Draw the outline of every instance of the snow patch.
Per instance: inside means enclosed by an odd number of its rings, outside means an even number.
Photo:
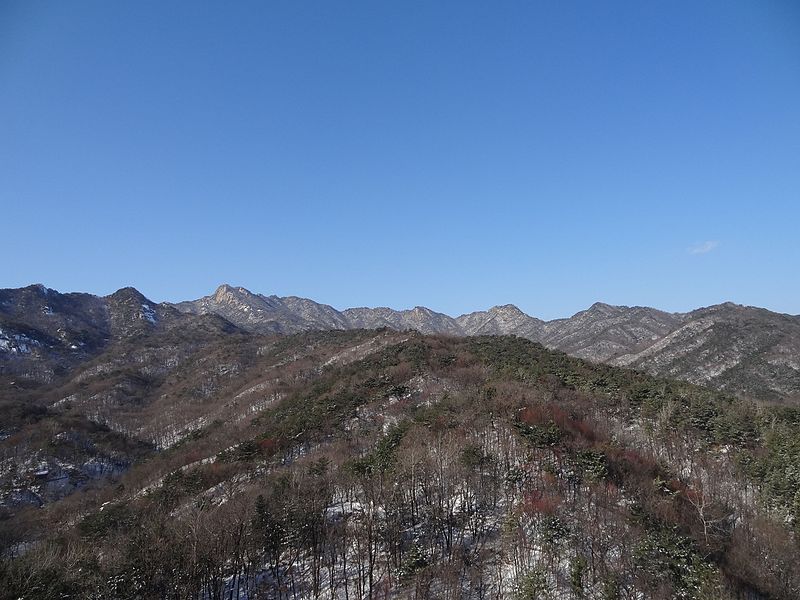
[[[144,302],[141,306],[142,310],[140,314],[141,318],[148,320],[151,324],[156,324],[158,320],[154,309]]]
[[[25,335],[21,334],[9,334],[0,329],[0,351],[24,354],[31,354],[31,346],[41,346],[40,342]]]

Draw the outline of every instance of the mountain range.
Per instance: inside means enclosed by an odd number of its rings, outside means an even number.
[[[646,371],[651,374],[689,381],[751,398],[778,401],[800,399],[800,316],[780,314],[760,308],[724,303],[684,313],[671,313],[647,307],[614,306],[598,302],[568,318],[546,321],[528,315],[511,303],[454,317],[419,306],[408,310],[358,307],[340,311],[328,305],[295,296],[280,297],[254,293],[242,287],[221,285],[209,296],[173,304],[152,302],[133,288],[124,288],[104,298],[84,293],[63,294],[38,284],[24,288],[0,290],[0,351],[6,359],[0,362],[0,374],[43,383],[119,341],[155,330],[198,328],[223,332],[240,331],[259,334],[291,334],[314,330],[388,329],[455,336],[515,335],[587,360]]]
[[[392,597],[527,598],[619,598],[623,589],[640,598],[794,599],[800,591],[794,524],[800,521],[800,445],[798,441],[798,318],[728,303],[676,315],[649,308],[597,304],[569,318],[543,322],[508,304],[454,318],[426,309],[357,308],[340,311],[304,298],[263,296],[226,285],[196,302],[156,303],[130,287],[106,296],[58,292],[39,285],[0,292],[0,598],[351,598],[384,596],[383,581],[392,581]]]
[[[571,317],[547,321],[528,315],[511,303],[454,317],[419,306],[409,310],[395,310],[388,308],[351,308],[341,311],[309,299],[255,294],[244,288],[222,285],[210,296],[173,305],[177,310],[189,314],[221,316],[240,328],[253,332],[295,333],[301,331],[327,329],[371,329],[385,327],[397,330],[416,330],[424,334],[442,334],[458,336],[493,335],[516,335],[583,359],[643,370],[652,374],[680,379],[751,397],[772,400],[800,397],[800,317],[775,313],[764,309],[725,303],[684,313],[671,313],[647,307],[612,306],[598,302]]]

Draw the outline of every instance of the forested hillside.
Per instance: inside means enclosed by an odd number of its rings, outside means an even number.
[[[203,338],[168,329],[120,342],[59,381],[3,399],[16,412],[3,433],[2,591],[9,598],[596,598],[798,598],[800,573],[796,532],[800,508],[800,409],[782,406],[759,405],[688,384],[586,362],[516,337],[449,338],[388,331],[314,332],[285,337],[209,331]],[[55,468],[65,471],[72,485],[58,493],[46,493]],[[80,476],[80,464],[119,462],[119,468]]]

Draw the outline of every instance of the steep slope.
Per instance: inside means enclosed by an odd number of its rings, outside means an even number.
[[[290,296],[281,298],[281,302],[294,314],[302,319],[306,328],[311,329],[317,329],[321,330],[326,329],[337,330],[350,329],[354,327],[345,315],[328,305],[318,303],[308,299],[294,296]]]
[[[119,290],[110,295],[103,298],[108,316],[108,329],[112,339],[120,339],[144,334],[154,330],[170,328],[182,319],[182,313],[168,304],[158,304],[148,299],[133,287],[127,287]]]
[[[800,318],[788,315],[777,314],[763,309],[727,303],[697,310],[687,314],[683,325],[641,351],[622,355],[611,359],[612,364],[632,367],[656,374],[681,379],[735,393],[771,400],[789,399],[800,400]]]
[[[124,288],[104,297],[81,293],[63,294],[39,285],[24,288],[0,290],[0,378],[17,386],[35,385],[52,382],[72,368],[93,358],[116,342],[178,327],[206,326],[216,329],[231,327],[230,323],[223,324],[218,316],[196,317],[182,313],[169,304],[154,303],[133,288]]]
[[[685,320],[682,315],[663,312],[652,308],[640,307],[613,306],[601,303],[596,303],[588,309],[580,312],[567,319],[560,319],[545,323],[541,341],[545,345],[585,359],[601,362],[606,361],[619,354],[635,352],[648,346],[671,332]]]
[[[38,404],[40,414],[0,439],[0,589],[12,598],[370,598],[578,598],[795,599],[800,591],[800,568],[791,526],[800,514],[795,498],[798,477],[797,410],[759,405],[688,384],[573,358],[516,336],[451,337],[382,331],[327,331],[284,336],[231,333],[200,335],[173,328],[126,339],[45,392],[24,400]],[[159,451],[135,441],[153,427],[174,428],[193,416],[196,428],[183,430],[169,448]],[[114,429],[111,433],[83,417],[102,405],[113,409]],[[80,477],[108,467],[108,473],[80,486]],[[104,395],[123,381],[125,392],[109,400]],[[69,483],[59,494],[52,490],[64,472]]]
[[[110,335],[108,309],[102,299],[88,294],[62,294],[41,285],[34,285],[23,288],[0,290],[0,374],[14,374],[33,381],[46,381],[52,379],[57,371],[66,365],[75,364],[99,352],[106,344]]]
[[[459,316],[456,321],[466,335],[507,335],[512,334],[539,342],[543,338],[545,322],[539,319],[529,316],[512,304],[496,306],[486,311],[479,311]]]
[[[287,306],[276,296],[267,296],[255,294],[244,288],[224,284],[219,286],[213,294],[193,301],[186,301],[173,305],[178,311],[195,314],[215,314],[223,317],[238,326],[254,333],[293,333],[314,328]]]
[[[327,365],[343,366],[408,337],[395,331],[323,331],[301,334],[291,337],[248,335],[220,318],[189,316],[180,327],[157,330],[115,342],[93,359],[72,369],[56,383],[27,392],[13,388],[0,389],[0,456],[6,457],[0,465],[0,506],[41,505],[87,486],[93,479],[119,476],[139,457],[170,448],[205,431],[206,443],[214,443],[220,451],[241,435],[250,418],[281,399],[296,382],[317,378]]]

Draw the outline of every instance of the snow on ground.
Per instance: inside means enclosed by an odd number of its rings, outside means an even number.
[[[31,354],[31,346],[41,346],[40,342],[23,334],[13,334],[5,332],[0,328],[0,351],[24,354]]]
[[[156,324],[158,320],[155,311],[148,304],[144,303],[141,306],[142,310],[141,317],[147,320],[152,324]]]

